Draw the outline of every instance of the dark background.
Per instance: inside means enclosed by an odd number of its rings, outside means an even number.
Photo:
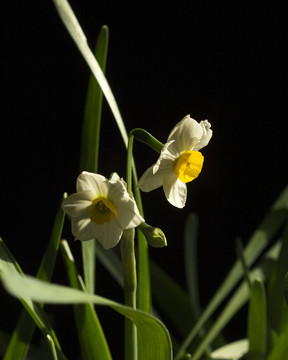
[[[235,259],[234,247],[235,239],[238,235],[246,242],[273,202],[287,184],[287,108],[286,101],[287,81],[285,77],[287,40],[284,34],[287,21],[287,12],[281,2],[233,2],[229,1],[173,2],[164,6],[159,2],[128,5],[117,2],[75,1],[70,2],[87,37],[89,45],[93,48],[101,25],[109,25],[110,37],[106,75],[113,91],[128,131],[135,127],[143,127],[164,143],[175,124],[187,114],[199,121],[205,119],[210,121],[214,133],[209,145],[203,149],[205,165],[198,179],[188,185],[188,197],[186,206],[182,211],[167,204],[162,188],[143,195],[146,222],[161,228],[166,234],[169,246],[164,249],[150,249],[150,254],[172,277],[185,287],[182,243],[185,218],[191,212],[196,212],[200,219],[199,242],[199,282],[202,304],[206,305]],[[2,45],[1,68],[2,72],[1,169],[1,235],[26,273],[35,274],[46,246],[55,215],[63,192],[73,193],[78,174],[82,119],[89,73],[89,69],[60,20],[52,1],[30,3],[21,1],[16,4],[10,3],[2,15]],[[104,100],[99,172],[107,177],[113,170],[125,177],[125,149],[109,108]],[[139,176],[157,159],[157,154],[142,144],[136,143],[134,152]],[[99,294],[121,300],[122,296],[114,282],[108,283],[106,271],[99,266]],[[75,256],[79,257],[80,243],[74,243],[67,225],[64,236],[69,240]],[[60,258],[53,281],[65,281],[64,269]],[[13,329],[18,313],[14,311],[4,328]],[[17,307],[17,300],[12,300],[1,289],[1,298]]]

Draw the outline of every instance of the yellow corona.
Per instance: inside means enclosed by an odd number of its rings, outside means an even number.
[[[204,158],[200,151],[188,151],[183,153],[182,153],[179,158],[175,161],[174,170],[174,172],[178,178],[179,179],[184,183],[186,183],[190,182],[196,178],[197,178],[201,171],[203,166]]]

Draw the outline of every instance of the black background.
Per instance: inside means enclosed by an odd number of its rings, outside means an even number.
[[[196,212],[200,219],[199,242],[199,282],[202,304],[206,305],[235,259],[234,246],[236,236],[240,236],[245,244],[273,202],[287,184],[287,114],[286,99],[287,81],[285,77],[287,40],[284,29],[287,19],[287,13],[281,2],[238,2],[224,1],[153,3],[148,2],[130,5],[121,3],[74,0],[70,2],[87,37],[89,45],[93,48],[101,25],[109,25],[110,37],[106,75],[113,91],[128,131],[135,127],[143,127],[164,143],[173,126],[187,114],[199,121],[207,118],[212,125],[213,136],[208,146],[201,151],[205,157],[205,165],[198,179],[188,185],[188,197],[186,206],[182,211],[167,204],[162,188],[143,195],[145,218],[148,223],[158,226],[165,232],[168,242],[166,249],[150,249],[150,254],[172,277],[185,287],[182,243],[185,218],[191,212]],[[26,273],[35,274],[46,246],[55,215],[63,192],[73,193],[78,174],[82,119],[89,73],[89,69],[60,20],[52,1],[40,2],[21,2],[10,4],[2,15],[2,33],[3,37],[1,62],[2,77],[1,162],[1,235]],[[104,100],[99,172],[107,177],[114,171],[125,177],[125,149],[111,112]],[[139,175],[157,159],[157,154],[142,144],[135,143],[135,158]],[[106,272],[99,266],[99,294],[121,300],[117,286],[107,278]],[[80,252],[80,243],[73,241],[67,225],[64,233],[77,259]],[[53,281],[66,282],[60,258]],[[16,311],[4,328],[12,330],[18,315]],[[17,307],[17,302],[10,299],[1,289],[1,298]]]

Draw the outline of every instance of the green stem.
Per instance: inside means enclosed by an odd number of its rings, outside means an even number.
[[[127,152],[127,157],[126,174],[127,190],[131,198],[132,192],[132,172],[133,154],[133,148],[134,136],[132,132],[130,132],[129,135],[128,139]]]
[[[137,285],[136,268],[136,264],[134,250],[134,245],[135,229],[128,229],[124,231],[120,243],[121,250],[121,254],[124,276],[124,287],[125,305],[129,306],[136,309],[136,291]],[[133,322],[129,319],[125,317],[125,360],[137,360],[137,331],[135,326]]]
[[[139,141],[144,143],[150,147],[155,151],[158,153],[161,153],[161,151],[164,145],[147,131],[141,128],[136,128],[132,130],[131,129],[129,136],[132,135]]]
[[[139,141],[144,143],[160,154],[163,144],[160,142],[145,130],[140,128],[136,128],[131,130],[128,137],[127,152],[127,165],[126,172],[127,190],[131,197],[132,194],[132,177],[133,175],[134,195],[137,206],[142,217],[144,217],[143,207],[142,205],[140,191],[137,185],[138,181],[136,169],[133,159],[133,146],[134,136]],[[137,258],[138,264],[138,300],[138,308],[143,311],[150,313],[151,309],[151,302],[150,279],[149,262],[147,241],[141,232],[137,231],[138,247],[138,254]]]

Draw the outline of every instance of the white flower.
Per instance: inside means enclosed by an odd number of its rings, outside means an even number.
[[[211,138],[212,132],[210,123],[206,120],[198,122],[187,115],[174,127],[168,138],[167,142],[163,147],[157,162],[149,168],[145,172],[140,179],[138,185],[141,190],[145,192],[151,191],[159,187],[163,186],[164,191],[167,199],[171,204],[179,208],[183,208],[186,202],[187,194],[187,190],[186,183],[195,179],[201,171],[203,165],[204,157],[199,151],[202,148],[207,145]]]
[[[106,249],[116,246],[120,239],[124,229],[128,229],[136,227],[144,221],[139,212],[135,202],[129,195],[123,182],[119,180],[108,180],[102,175],[86,172],[82,172],[77,179],[77,192],[65,199],[62,206],[65,212],[71,216],[72,228],[72,232],[76,239],[84,241],[96,238],[102,245]]]

